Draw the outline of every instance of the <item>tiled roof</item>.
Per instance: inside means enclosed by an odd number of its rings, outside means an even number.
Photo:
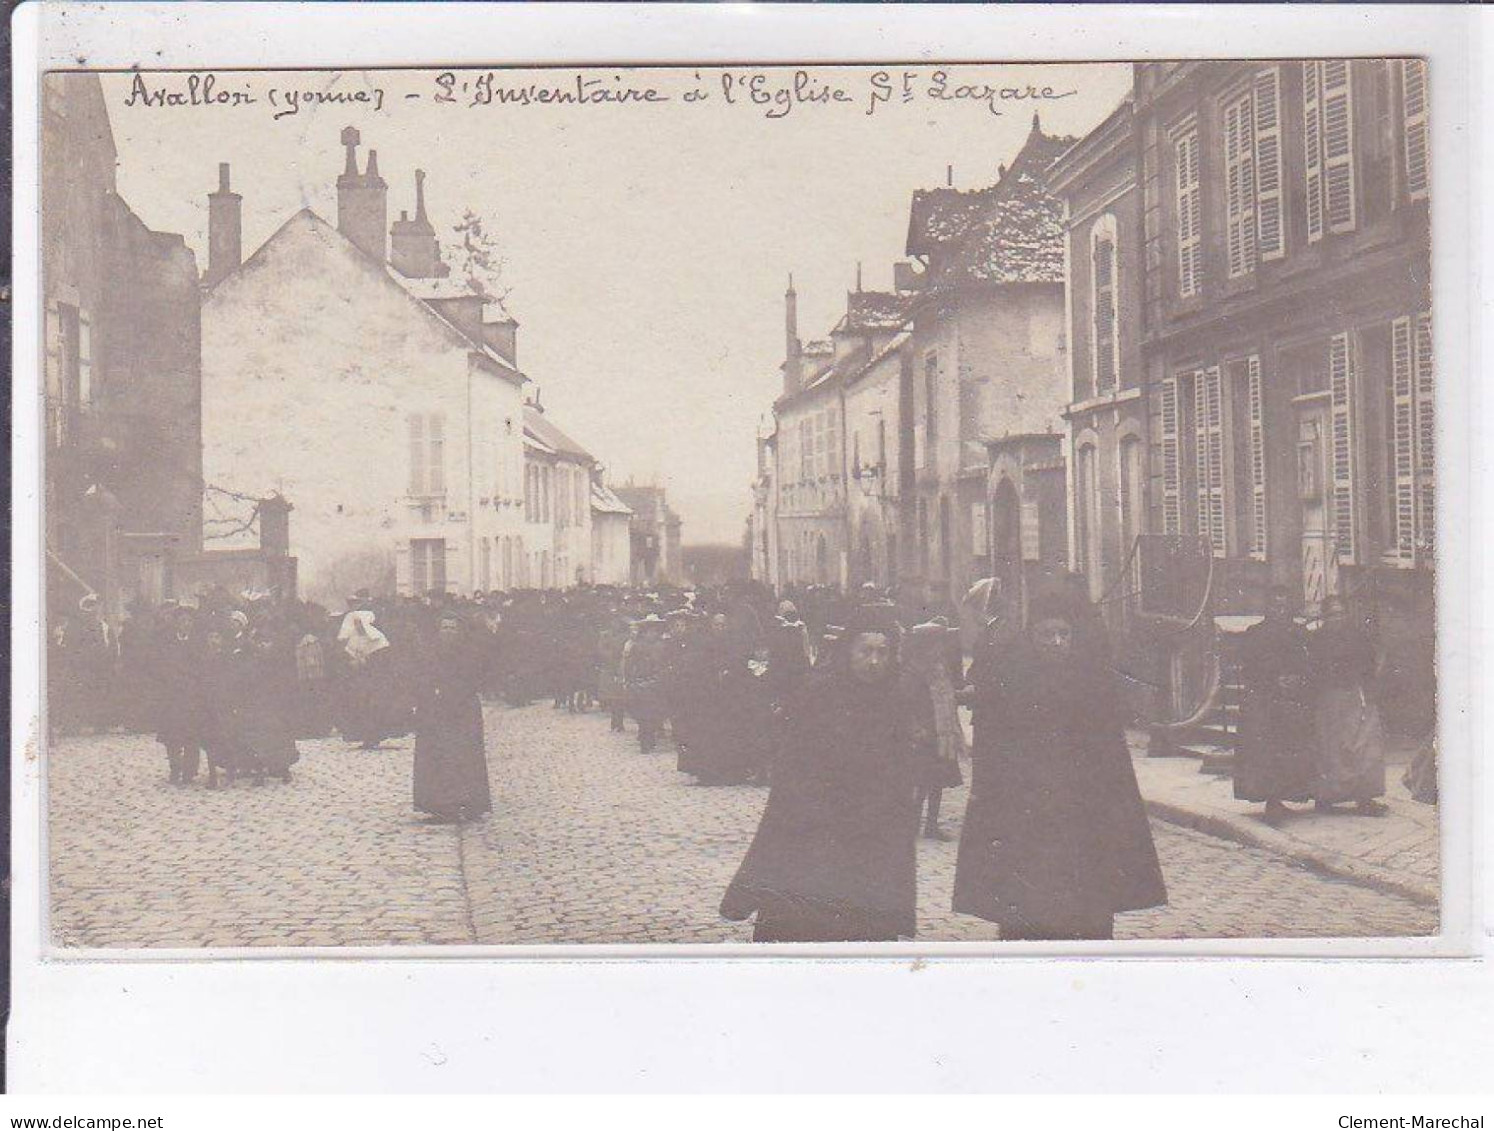
[[[916,296],[911,294],[869,291],[848,292],[847,303],[847,312],[836,326],[836,332],[861,333],[875,331],[897,331],[906,322],[909,310]]]
[[[594,458],[588,451],[549,420],[542,412],[530,405],[524,407],[524,428],[526,435],[550,450],[590,462],[594,462]]]
[[[604,485],[593,483],[591,487],[591,499],[590,504],[592,510],[601,513],[629,516],[633,513],[632,509],[622,502],[612,490]]]
[[[827,339],[816,339],[804,344],[801,350],[802,357],[820,357],[834,355],[834,343]]]
[[[921,189],[914,192],[905,252],[914,255],[926,254],[949,242],[961,238],[989,202],[993,187],[974,190],[960,190],[952,188]]]
[[[1063,210],[1061,202],[1049,190],[1045,173],[1055,160],[1074,144],[1077,139],[1044,134],[1034,120],[1034,128],[1020,152],[996,184],[978,192],[960,194],[968,210],[949,210],[946,227],[959,234],[934,243],[950,254],[933,280],[935,288],[972,282],[1062,282],[1064,277]],[[909,251],[914,250],[914,230],[910,227]],[[916,194],[913,213],[916,220],[920,204]],[[954,190],[933,190],[946,195]]]

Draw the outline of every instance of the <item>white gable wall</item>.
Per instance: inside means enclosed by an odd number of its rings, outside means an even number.
[[[204,303],[202,336],[204,480],[208,484],[257,497],[278,490],[292,503],[291,550],[298,558],[303,596],[337,600],[371,568],[397,569],[402,590],[410,585],[409,538],[445,539],[447,588],[471,590],[478,559],[473,538],[521,530],[522,507],[491,505],[500,464],[515,471],[507,495],[521,497],[521,392],[514,382],[472,371],[470,346],[325,222],[305,211],[292,218],[244,267],[215,287]],[[444,496],[416,506],[411,499],[411,415],[442,416]]]

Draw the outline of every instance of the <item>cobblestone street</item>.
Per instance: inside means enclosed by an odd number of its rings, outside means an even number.
[[[716,905],[755,828],[767,790],[757,787],[698,788],[675,770],[673,752],[641,755],[633,735],[611,735],[601,714],[573,717],[541,705],[518,710],[487,708],[494,815],[464,830],[423,822],[410,807],[411,739],[368,753],[336,739],[305,743],[291,783],[239,784],[216,792],[168,785],[164,754],[148,737],[113,735],[67,738],[53,746],[49,774],[52,921],[55,942],[72,947],[746,941],[751,927],[720,920]],[[1120,917],[1119,938],[1424,935],[1437,929],[1435,911],[1409,900],[1310,872],[1277,855],[1155,820],[1153,826],[1171,898],[1169,907]],[[920,939],[975,940],[996,938],[994,925],[949,912],[956,843],[921,841],[919,850]],[[946,794],[944,827],[956,835],[967,789]]]

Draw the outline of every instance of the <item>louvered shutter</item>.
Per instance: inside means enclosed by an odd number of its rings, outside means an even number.
[[[426,457],[424,415],[416,413],[409,416],[409,495],[417,497],[427,494],[426,475]]]
[[[1411,200],[1423,199],[1429,192],[1428,99],[1426,65],[1425,60],[1413,59],[1402,61],[1403,128],[1404,138],[1406,189]]]
[[[87,314],[80,310],[78,317],[78,392],[80,405],[89,405],[92,400],[92,357],[91,322]]]
[[[1221,375],[1218,366],[1194,374],[1194,398],[1195,408],[1194,427],[1198,531],[1208,542],[1215,556],[1224,556],[1227,552],[1225,512],[1224,437],[1224,408]]]
[[[1225,107],[1224,136],[1226,179],[1226,234],[1228,275],[1232,278],[1249,273],[1255,269],[1255,241],[1256,227],[1254,211],[1255,192],[1253,126],[1253,96],[1248,92]]]
[[[1391,332],[1391,358],[1392,414],[1391,427],[1392,537],[1388,556],[1400,564],[1411,565],[1415,559],[1416,533],[1416,457],[1415,386],[1413,355],[1413,333],[1411,319],[1402,317],[1393,321]]]
[[[1337,233],[1354,230],[1356,215],[1355,203],[1354,144],[1352,93],[1352,69],[1348,60],[1326,60],[1322,65],[1322,127],[1325,211],[1328,231]]]
[[[1431,313],[1423,312],[1416,318],[1414,370],[1415,374],[1418,551],[1430,564],[1435,545],[1436,522],[1435,509],[1435,431],[1434,378]]]
[[[427,487],[430,494],[435,495],[444,494],[446,489],[444,475],[444,417],[440,414],[430,414],[427,424],[427,456],[428,460]]]
[[[1343,564],[1355,564],[1357,553],[1355,489],[1356,464],[1355,401],[1355,373],[1349,334],[1337,334],[1330,340],[1329,369],[1332,421],[1331,463],[1333,484],[1333,511],[1335,538],[1338,560]]]
[[[1280,258],[1285,253],[1285,244],[1282,217],[1280,89],[1280,71],[1273,65],[1258,73],[1254,82],[1254,128],[1257,230],[1257,250],[1262,261]]]
[[[1163,492],[1162,517],[1163,533],[1173,535],[1181,534],[1181,467],[1179,406],[1179,394],[1177,377],[1168,377],[1161,384],[1161,436]]]
[[[1114,388],[1116,381],[1117,361],[1115,281],[1116,253],[1115,241],[1107,236],[1096,240],[1094,246],[1094,297],[1095,393],[1102,393]]]
[[[1304,124],[1304,140],[1307,234],[1310,242],[1316,242],[1324,234],[1324,191],[1322,170],[1321,121],[1321,62],[1305,60],[1302,65]]]
[[[1259,357],[1253,355],[1247,359],[1247,387],[1252,525],[1250,556],[1257,560],[1266,561],[1268,547],[1268,525],[1266,479],[1265,415],[1263,383]]]
[[[1189,297],[1198,293],[1201,286],[1201,208],[1199,196],[1199,160],[1198,137],[1196,130],[1190,130],[1176,137],[1175,153],[1177,193],[1177,230],[1179,265],[1179,293],[1181,297]]]

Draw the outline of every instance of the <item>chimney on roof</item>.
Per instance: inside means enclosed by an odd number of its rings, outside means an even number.
[[[919,290],[921,281],[911,262],[906,260],[901,260],[893,263],[894,290],[899,293],[906,293]]]
[[[952,188],[954,184],[953,177],[953,165],[948,163],[946,171],[946,187]]]
[[[1038,111],[1035,110],[1032,123],[1032,133],[1037,134],[1041,133],[1040,115]]]
[[[338,201],[337,229],[366,254],[383,264],[387,257],[387,185],[378,173],[376,151],[370,151],[366,173],[358,173],[356,151],[362,139],[356,127],[348,126],[341,131],[340,139],[346,151],[345,169],[337,179]]]
[[[858,260],[856,275],[856,293],[860,294],[863,290],[862,275],[862,263]]]
[[[203,282],[208,286],[212,286],[236,269],[242,261],[241,224],[241,195],[230,190],[230,164],[224,162],[219,164],[219,186],[216,192],[209,194],[209,243],[208,266]]]
[[[424,191],[425,171],[417,169],[415,173],[416,210],[414,220],[408,219],[407,212],[402,211],[400,219],[390,227],[390,261],[395,270],[407,278],[422,279],[443,277],[448,273],[442,261],[439,244],[433,227],[427,217]]]
[[[785,295],[785,359],[783,365],[783,387],[785,396],[789,396],[799,391],[802,386],[801,355],[801,343],[798,335],[797,320],[797,295],[794,287],[792,274],[790,274],[788,288]]]

